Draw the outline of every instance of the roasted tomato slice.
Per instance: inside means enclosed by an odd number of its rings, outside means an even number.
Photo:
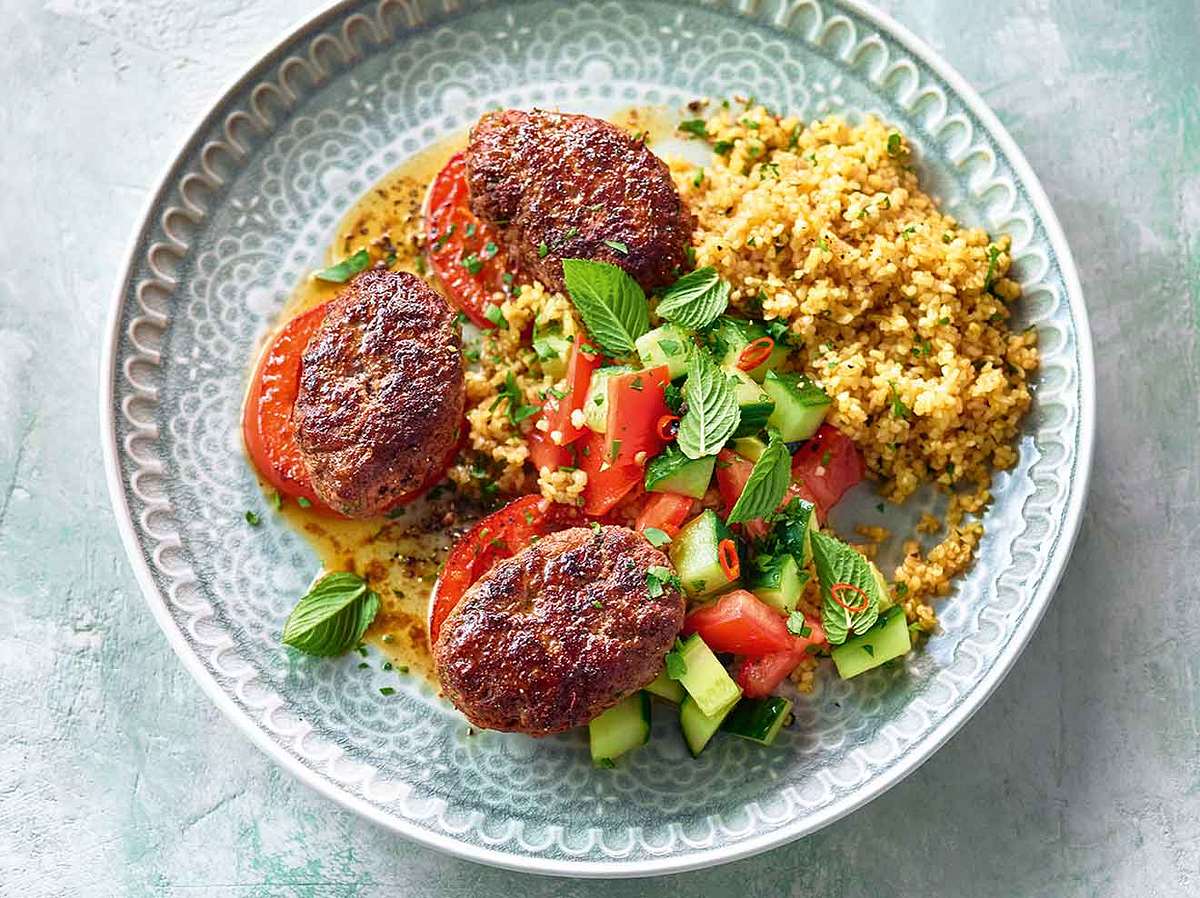
[[[481,328],[496,326],[487,316],[489,307],[495,306],[495,294],[504,290],[508,263],[497,229],[474,215],[469,208],[469,190],[466,178],[465,154],[461,152],[453,156],[432,182],[425,212],[424,229],[430,266],[439,279],[449,301]]]
[[[300,384],[301,360],[304,349],[324,319],[328,308],[327,303],[304,312],[287,322],[264,353],[253,375],[243,411],[243,437],[251,460],[258,472],[284,497],[305,499],[321,510],[330,511],[317,498],[296,441],[292,415]]]
[[[831,508],[837,504],[847,490],[863,479],[863,464],[858,451],[852,440],[831,425],[823,424],[814,436],[801,445],[793,457],[792,466],[793,477],[802,497],[814,502],[820,519],[824,520]]]
[[[313,509],[323,514],[338,515],[317,497],[296,441],[293,410],[299,389],[304,349],[324,319],[330,304],[325,303],[304,312],[287,322],[264,353],[253,375],[243,412],[243,438],[252,463],[262,477],[284,497],[309,501]],[[412,501],[425,493],[440,481],[458,453],[468,429],[464,420],[458,443],[450,447],[440,468],[416,490],[398,497],[391,507],[395,508]]]
[[[583,522],[578,511],[536,495],[529,495],[514,500],[503,508],[481,519],[451,547],[442,572],[435,586],[431,606],[429,634],[431,643],[436,642],[442,625],[472,584],[485,574],[500,559],[511,557],[529,545],[535,536],[541,536]]]

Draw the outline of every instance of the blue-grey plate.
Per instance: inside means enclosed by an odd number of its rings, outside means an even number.
[[[620,877],[677,871],[744,857],[813,831],[878,795],[926,760],[983,702],[1015,661],[1050,600],[1072,546],[1086,490],[1094,424],[1091,346],[1083,301],[1067,245],[1042,189],[1016,146],[975,92],[916,38],[877,11],[849,0],[725,3],[354,0],[336,4],[285,39],[224,95],[174,160],[138,231],[115,299],[102,376],[103,438],[112,497],[125,545],[151,609],[183,662],[227,715],[280,765],[323,794],[400,834],[471,859],[526,871]],[[635,104],[679,105],[698,95],[721,97],[741,93],[800,116],[877,114],[907,131],[926,187],[960,220],[1012,235],[1016,277],[1025,290],[1019,314],[1039,330],[1043,361],[1017,467],[998,476],[978,562],[940,609],[944,631],[904,662],[845,683],[830,675],[797,707],[797,723],[771,750],[726,738],[692,761],[663,713],[650,743],[610,770],[593,770],[579,733],[539,741],[491,732],[469,736],[461,716],[414,679],[384,698],[379,674],[357,670],[358,657],[325,663],[291,659],[279,644],[280,625],[317,565],[309,545],[274,515],[254,530],[241,523],[241,510],[263,504],[238,436],[239,409],[250,356],[296,283],[317,263],[339,217],[371,183],[421,148],[465,127],[492,105],[553,107],[602,115]]]

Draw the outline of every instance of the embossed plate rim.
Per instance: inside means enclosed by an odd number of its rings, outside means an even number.
[[[1080,526],[1092,461],[1095,424],[1094,372],[1090,331],[1078,275],[1062,229],[1037,177],[1013,139],[975,90],[925,43],[885,13],[859,0],[835,0],[896,42],[935,73],[980,122],[1004,154],[1024,187],[1056,257],[1074,324],[1079,364],[1079,432],[1074,487],[1064,514],[1065,528],[1040,586],[1002,653],[964,701],[934,726],[906,756],[848,798],[778,828],[714,848],[640,861],[578,861],[528,856],[466,844],[451,836],[421,828],[350,793],[288,752],[231,699],[190,646],[153,579],[134,526],[122,476],[114,413],[122,314],[138,261],[138,251],[154,226],[152,216],[176,186],[180,171],[198,138],[208,132],[232,98],[278,63],[281,50],[308,33],[318,33],[359,0],[336,0],[289,31],[220,94],[171,160],[134,229],[112,303],[100,360],[100,431],[107,483],[122,542],[148,605],[176,654],[218,708],[265,753],[296,778],[328,798],[374,822],[425,845],[478,862],[520,871],[573,876],[633,877],[678,872],[740,859],[781,845],[828,825],[886,791],[922,764],[982,706],[1014,664],[1042,618],[1062,576]],[[738,12],[747,4],[731,3]]]

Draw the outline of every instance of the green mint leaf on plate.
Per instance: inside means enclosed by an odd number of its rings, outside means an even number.
[[[737,428],[740,420],[740,412],[733,383],[706,353],[697,351],[689,361],[687,378],[684,388],[687,410],[680,422],[677,437],[678,446],[689,458],[697,459],[716,454]]]
[[[367,249],[362,249],[331,266],[316,272],[314,276],[320,280],[335,283],[344,283],[352,278],[356,274],[367,268],[370,263],[370,257]]]
[[[864,633],[878,620],[881,597],[879,583],[868,560],[853,547],[820,531],[810,533],[814,564],[822,593],[822,614],[821,623],[830,644],[835,646],[844,642],[852,630],[857,635]]]
[[[713,267],[705,267],[683,276],[667,289],[657,309],[658,314],[663,318],[688,329],[697,330],[707,327],[727,309],[730,290],[729,283],[721,279]]]
[[[590,334],[608,353],[617,356],[627,355],[635,352],[635,340],[650,329],[648,305],[642,288],[620,267],[606,263],[577,259],[564,259],[562,263],[565,282],[573,302]]]
[[[783,499],[791,480],[791,457],[784,442],[780,438],[778,432],[771,430],[768,445],[755,462],[741,494],[728,515],[727,522],[731,524],[763,518],[773,513]]]
[[[643,534],[648,541],[656,548],[667,544],[671,542],[671,537],[664,531],[658,528],[652,527],[646,527]]]
[[[282,638],[283,642],[307,654],[326,657],[339,655],[356,647],[379,610],[380,602],[378,594],[371,590],[359,575],[348,572],[334,572],[321,577],[295,607],[285,623]]]

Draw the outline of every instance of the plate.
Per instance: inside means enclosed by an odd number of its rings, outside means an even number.
[[[987,698],[1014,662],[1047,607],[1072,547],[1086,491],[1094,425],[1091,343],[1077,276],[1055,214],[1019,149],[975,92],[915,37],[874,9],[852,2],[677,3],[431,2],[384,0],[335,4],[285,39],[222,96],[172,163],[137,232],[114,302],[101,379],[103,441],[111,496],[127,552],[150,607],[184,664],[231,720],[280,765],[323,794],[402,835],[472,860],[529,871],[584,876],[648,875],[695,868],[744,857],[814,831],[882,793],[928,758]],[[407,680],[392,697],[379,694],[382,672],[358,670],[357,656],[327,663],[291,657],[278,642],[281,625],[316,565],[308,545],[273,514],[258,528],[245,527],[241,510],[264,504],[240,445],[239,408],[253,351],[295,285],[317,263],[338,219],[360,193],[397,164],[496,106],[554,107],[603,115],[633,105],[678,106],[697,96],[752,95],[773,108],[805,116],[875,114],[905,128],[926,186],[960,221],[1013,235],[1014,276],[1025,289],[1017,326],[1037,326],[1044,358],[1015,469],[998,475],[977,564],[939,608],[944,629],[923,651],[848,683],[829,677],[797,707],[797,725],[770,751],[739,740],[721,740],[693,762],[666,719],[656,721],[657,737],[614,770],[593,770],[579,733],[537,741],[499,733],[476,733],[425,684]]]

